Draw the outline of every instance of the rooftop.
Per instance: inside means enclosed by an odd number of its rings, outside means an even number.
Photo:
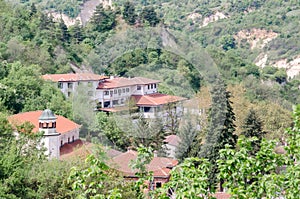
[[[45,80],[49,80],[55,82],[68,82],[85,81],[97,81],[102,80],[108,78],[107,76],[99,75],[91,73],[74,73],[72,74],[47,74],[42,76],[43,79]]]
[[[132,160],[135,160],[137,157],[137,152],[132,150],[128,150],[127,152],[123,153],[112,158],[107,164],[121,172],[123,172],[126,176],[127,177],[131,177],[135,176],[136,170],[131,169],[130,165]],[[170,158],[160,157],[154,157],[151,162],[147,166],[147,170],[149,171],[153,171],[153,176],[156,177],[169,177],[170,175],[171,168],[172,168],[178,164],[178,161]]]
[[[67,143],[63,145],[60,149],[60,159],[63,160],[74,158],[78,158],[85,159],[91,152],[92,144],[88,142],[85,142],[79,139],[71,143]]]
[[[34,111],[21,113],[13,115],[8,118],[10,122],[14,127],[18,125],[20,125],[27,121],[34,125],[33,133],[34,132],[38,132],[39,130],[39,117],[42,115],[43,111],[39,111],[41,110],[37,111]],[[59,133],[63,134],[75,129],[80,128],[80,125],[79,125],[72,121],[62,116],[60,116],[56,115],[57,118],[56,123],[56,131]]]
[[[142,77],[127,78],[121,77],[115,77],[117,78],[106,79],[102,82],[100,82],[97,89],[107,89],[124,87],[128,86],[139,85],[143,85],[159,83],[161,81],[146,78]]]
[[[179,136],[175,135],[170,135],[166,137],[164,141],[166,143],[170,145],[177,146],[179,145],[181,138],[180,140]]]
[[[182,97],[169,95],[158,93],[152,93],[154,94],[140,95],[133,95],[131,96],[135,99],[137,107],[138,106],[154,106],[166,104],[185,100],[187,99]]]

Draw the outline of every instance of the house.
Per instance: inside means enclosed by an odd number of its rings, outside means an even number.
[[[164,142],[163,148],[165,149],[168,156],[168,157],[173,158],[175,158],[177,147],[178,149],[178,145],[179,145],[181,140],[179,136],[175,135],[171,134],[173,135],[168,135],[163,142]]]
[[[84,84],[88,89],[89,87],[88,94],[93,99],[96,89],[98,86],[99,81],[108,78],[107,76],[94,74],[92,73],[77,73],[75,74],[47,74],[42,76],[43,79],[46,80],[57,83],[57,86],[66,97],[70,97],[77,89],[80,84]]]
[[[153,172],[153,182],[149,182],[149,189],[152,190],[160,187],[165,183],[169,181],[170,177],[170,173],[171,169],[177,165],[178,161],[174,159],[162,157],[153,157],[152,161],[147,165],[146,166],[146,167],[149,172]],[[130,180],[137,180],[138,178],[136,175],[137,170],[133,170],[130,166],[131,162],[137,158],[138,154],[135,150],[129,150],[126,152],[118,155],[112,158],[111,159],[108,163],[109,166],[123,173],[125,179]]]
[[[183,101],[187,99],[186,98],[175,96],[158,93],[158,85],[159,81],[146,78],[142,77],[126,78],[122,77],[112,77],[109,79],[105,79],[99,82],[97,89],[97,93],[96,97],[98,105],[101,111],[110,112],[115,112],[119,110],[125,110],[119,107],[127,107],[128,111],[128,104],[130,100],[133,102],[134,106],[138,107],[139,111],[144,113],[144,116],[148,118],[154,118],[158,114],[162,114],[165,107],[170,104],[176,104],[175,108],[177,113],[181,112],[181,106],[177,106]]]
[[[50,158],[55,158],[60,159],[60,156],[73,152],[75,148],[81,147],[86,144],[80,140],[79,135],[79,130],[81,126],[70,120],[62,116],[55,115],[51,110],[47,109],[43,111],[34,111],[21,113],[13,115],[8,118],[13,127],[23,124],[25,122],[31,123],[34,127],[32,131],[34,132],[44,132],[42,140],[43,145],[47,148],[45,154]]]

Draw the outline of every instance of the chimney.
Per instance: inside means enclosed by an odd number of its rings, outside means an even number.
[[[156,150],[153,152],[154,156],[154,157],[158,157],[158,151]]]

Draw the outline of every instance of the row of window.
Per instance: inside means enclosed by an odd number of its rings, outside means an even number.
[[[67,86],[69,89],[73,89],[73,82],[69,82],[68,81]],[[58,82],[58,87],[59,89],[63,89],[64,85],[63,86],[63,82]],[[92,82],[88,82],[87,86],[88,85],[90,88],[92,86]],[[78,82],[78,84],[79,86],[81,82]]]
[[[151,89],[156,88],[158,86],[155,84],[149,84],[148,86],[148,90]]]
[[[124,88],[122,89],[116,89],[112,91],[113,90],[109,91],[104,91],[104,95],[108,95],[113,96],[114,93],[116,95],[117,94],[121,95],[121,93],[129,93],[130,91],[130,89],[128,88]]]

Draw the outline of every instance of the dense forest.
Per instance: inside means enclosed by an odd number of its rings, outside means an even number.
[[[300,5],[298,1],[232,0],[218,1],[200,0],[196,1],[158,0],[128,1],[119,0],[113,1],[112,7],[102,4],[98,5],[89,21],[83,25],[78,18],[87,1],[51,1],[23,0],[19,2],[0,0],[0,198],[142,198],[147,197],[140,191],[141,181],[151,179],[151,174],[142,169],[155,150],[164,155],[161,143],[166,135],[176,134],[182,139],[176,155],[180,163],[173,172],[170,182],[150,194],[155,198],[168,198],[167,191],[177,186],[176,195],[180,198],[211,198],[219,182],[228,189],[233,198],[269,198],[283,195],[287,198],[298,198],[300,187],[292,181],[299,181],[299,130],[300,76],[291,74],[300,54],[299,41],[299,29]],[[165,127],[160,118],[150,121],[139,115],[136,127],[128,125],[129,118],[95,112],[84,96],[70,101],[52,84],[41,79],[42,74],[72,73],[90,71],[95,73],[128,77],[141,76],[160,80],[159,92],[186,97],[197,102],[193,104],[203,112],[200,118],[187,114],[178,125]],[[101,151],[83,161],[47,161],[42,149],[37,149],[34,144],[39,141],[41,135],[31,135],[33,127],[28,124],[19,127],[25,134],[18,139],[14,139],[12,127],[6,117],[12,114],[47,108],[82,125],[81,137],[96,144],[107,144],[121,151],[133,146],[144,161],[134,163],[141,177],[139,182],[124,182],[121,174],[107,167]],[[64,14],[75,20],[74,24],[68,24],[61,18],[52,16],[53,12]],[[144,139],[139,139],[139,133],[151,135]],[[276,151],[286,145],[283,155]],[[286,167],[285,173],[277,172],[280,167]],[[26,150],[22,147],[28,142],[32,144]]]

